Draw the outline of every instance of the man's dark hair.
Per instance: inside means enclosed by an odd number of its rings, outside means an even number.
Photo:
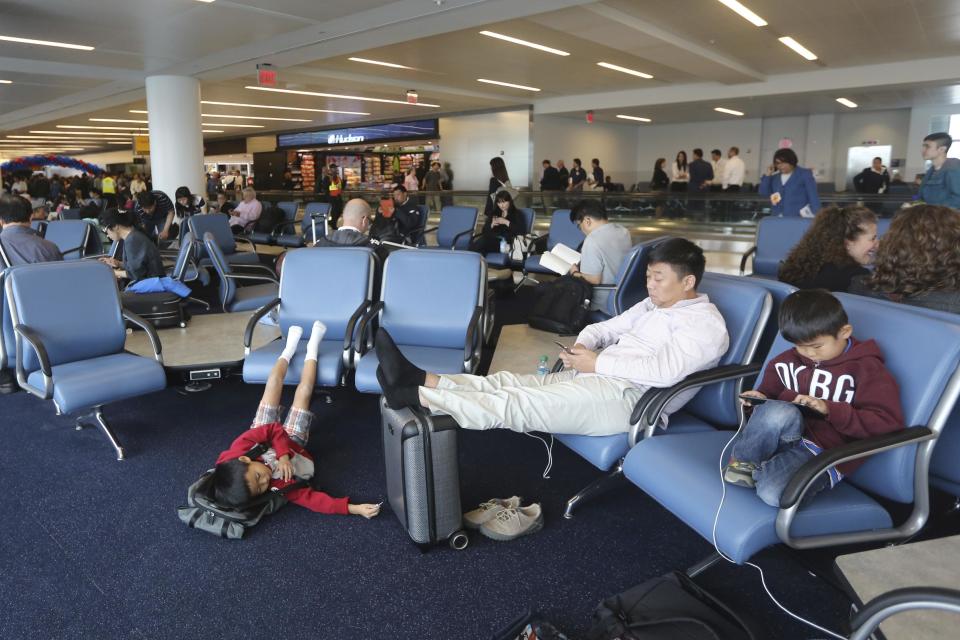
[[[581,162],[580,158],[573,158],[573,163],[577,165],[578,166],[582,166],[582,162]]]
[[[215,501],[224,506],[237,507],[247,504],[252,498],[245,476],[249,464],[237,459],[233,459],[216,465],[212,480]]]
[[[792,149],[786,148],[782,148],[775,152],[773,157],[774,163],[778,162],[783,162],[791,165],[795,167],[798,166],[798,158],[796,154]]]
[[[99,215],[99,222],[101,227],[109,229],[116,226],[135,227],[136,223],[134,215],[131,211],[125,210],[120,210],[116,208],[108,208]]]
[[[700,283],[705,270],[705,257],[701,248],[689,240],[682,238],[672,238],[656,245],[650,252],[648,260],[649,265],[657,263],[668,264],[677,275],[680,280],[692,274],[695,278],[695,289]]]
[[[595,158],[594,157],[591,161],[592,164],[599,166],[600,162],[599,159]]]
[[[575,204],[570,213],[570,219],[573,224],[578,224],[586,217],[590,217],[596,220],[608,220],[607,214],[598,200],[581,200]]]
[[[16,195],[4,194],[0,196],[0,219],[4,224],[29,222],[32,215],[32,209],[31,204],[22,197]]]
[[[156,205],[157,201],[152,192],[148,191],[143,191],[137,194],[137,200],[138,204],[142,207],[150,207]]]
[[[550,165],[551,163],[552,162],[548,159],[544,159],[542,162],[543,165]]]
[[[714,149],[712,150],[711,151],[711,155],[713,155],[722,156],[722,152],[718,149]]]
[[[405,194],[407,193],[407,190],[405,186],[401,184],[396,184],[395,186],[394,184],[392,191],[399,191]]]
[[[929,141],[935,141],[938,147],[945,147],[948,151],[952,143],[952,136],[946,132],[936,132],[928,135],[923,139],[924,142]]]
[[[873,158],[874,161],[878,160],[882,162],[882,158],[878,156]]]
[[[331,163],[328,165],[328,169],[336,169],[338,168],[336,164],[335,163]]]
[[[739,147],[735,146],[731,146],[730,149],[730,150],[734,151],[735,154],[739,155]]]
[[[837,336],[841,328],[849,322],[848,317],[840,301],[825,289],[797,290],[784,299],[779,315],[779,325],[781,333],[786,340],[795,344],[807,343],[820,336]]]
[[[702,158],[703,156],[703,150],[700,148],[695,148],[692,150],[692,154],[697,158]]]

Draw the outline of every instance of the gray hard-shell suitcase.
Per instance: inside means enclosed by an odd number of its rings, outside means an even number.
[[[413,540],[424,549],[445,541],[454,549],[464,549],[470,540],[462,527],[458,456],[458,424],[447,416],[430,416],[422,412],[408,409],[396,410],[389,408],[381,397],[382,428],[388,500],[392,509]]]

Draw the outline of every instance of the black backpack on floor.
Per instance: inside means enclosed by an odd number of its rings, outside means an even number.
[[[276,206],[268,206],[263,208],[260,216],[256,221],[254,225],[254,232],[265,233],[272,233],[276,227],[285,221],[285,214],[283,210]]]
[[[687,575],[677,571],[649,580],[601,602],[594,612],[592,625],[586,640],[675,640],[681,638],[685,640],[755,640],[759,638],[735,612],[694,583]]]
[[[287,503],[286,493],[310,485],[306,480],[299,480],[280,489],[273,488],[241,507],[225,507],[215,501],[213,489],[213,477],[214,469],[210,469],[188,488],[187,505],[178,507],[178,515],[181,521],[190,527],[228,539],[239,539],[243,537],[247,529],[256,525],[265,516],[275,512]],[[243,455],[255,460],[269,449],[268,445],[260,443]]]
[[[534,289],[534,300],[528,321],[531,327],[563,335],[576,335],[586,326],[589,313],[589,305],[593,292],[592,284],[568,274],[553,281],[541,284]]]

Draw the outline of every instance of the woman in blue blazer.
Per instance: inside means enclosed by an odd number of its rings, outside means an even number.
[[[813,174],[810,169],[797,166],[798,160],[796,153],[791,149],[776,150],[773,160],[773,167],[776,171],[762,177],[759,191],[761,195],[769,196],[772,207],[772,215],[788,216],[814,217],[821,207]]]

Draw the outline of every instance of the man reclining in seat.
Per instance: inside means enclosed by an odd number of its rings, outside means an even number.
[[[628,431],[633,406],[648,388],[672,386],[690,374],[716,365],[728,347],[728,336],[722,315],[706,296],[695,291],[706,267],[702,250],[688,240],[676,238],[661,243],[651,253],[646,277],[649,297],[613,319],[584,328],[571,352],[559,354],[566,367],[562,372],[538,376],[501,372],[489,376],[439,375],[421,370],[404,357],[385,330],[380,330],[375,343],[380,365],[376,374],[389,407],[419,407],[452,416],[461,427],[473,429],[509,428],[518,431],[537,431],[568,434],[607,435]],[[668,414],[690,399],[695,391],[682,394],[667,409]]]

